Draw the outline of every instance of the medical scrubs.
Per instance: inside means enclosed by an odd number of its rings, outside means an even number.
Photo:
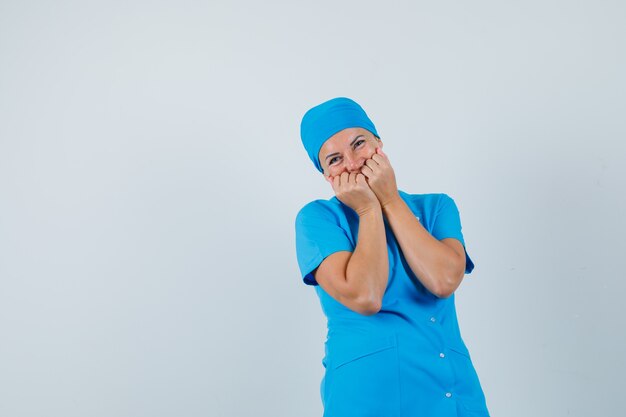
[[[322,363],[326,371],[320,387],[325,417],[408,417],[489,416],[483,392],[469,353],[460,333],[455,309],[454,294],[447,298],[438,298],[428,291],[412,273],[386,220],[385,224],[389,261],[388,283],[380,312],[369,317],[352,311],[331,297],[315,280],[313,272],[327,256],[338,251],[353,251],[357,243],[358,217],[353,210],[334,197],[329,200],[316,200],[303,207],[296,217],[296,247],[298,263],[304,283],[314,286],[327,319],[328,332]],[[424,227],[437,239],[457,238],[465,247],[458,210],[452,198],[445,194],[408,194],[400,191],[400,195]],[[466,251],[466,275],[475,267]]]

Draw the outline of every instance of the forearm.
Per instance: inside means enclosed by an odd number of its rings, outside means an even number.
[[[422,225],[404,201],[399,196],[383,207],[383,211],[396,238],[408,265],[418,280],[432,293],[438,296],[447,296],[457,288],[463,275],[458,255],[453,249],[434,238]]]
[[[359,216],[358,241],[346,269],[346,280],[349,286],[353,288],[355,296],[362,300],[363,304],[375,306],[379,308],[388,282],[389,265],[384,222],[381,208],[377,207]]]

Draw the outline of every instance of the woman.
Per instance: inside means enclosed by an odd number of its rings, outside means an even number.
[[[296,250],[303,281],[315,287],[328,322],[328,332],[323,362],[326,372],[321,384],[321,393],[325,417],[346,417],[489,416],[484,395],[467,349],[460,335],[454,303],[454,293],[466,273],[470,273],[474,266],[465,249],[458,210],[453,200],[445,194],[408,194],[397,189],[394,171],[383,149],[383,143],[374,125],[362,108],[351,99],[340,97],[322,103],[306,112],[301,123],[302,142],[313,163],[331,185],[336,196],[328,200],[316,200],[303,207],[296,217]]]

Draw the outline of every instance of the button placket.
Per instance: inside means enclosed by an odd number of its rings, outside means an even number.
[[[443,362],[440,363],[444,364],[445,363],[448,365],[444,365],[445,369],[448,371],[452,372],[451,363],[447,361]],[[444,347],[442,350],[438,352],[438,356],[442,359],[446,358],[445,349]],[[434,316],[432,316],[427,319],[430,323],[434,324],[438,322],[437,318]],[[449,391],[444,394],[446,398],[451,398],[453,393]],[[454,378],[453,373],[450,373],[450,378]],[[440,330],[441,330],[440,326],[436,326]]]

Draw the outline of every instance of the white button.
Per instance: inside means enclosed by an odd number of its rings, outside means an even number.
[[[445,355],[443,352],[439,354],[440,358],[444,358],[445,356]]]
[[[449,398],[453,395],[449,392],[448,392],[444,395],[448,398]]]
[[[436,323],[436,318],[435,317],[431,317],[430,320],[430,321],[434,323],[435,321]]]

